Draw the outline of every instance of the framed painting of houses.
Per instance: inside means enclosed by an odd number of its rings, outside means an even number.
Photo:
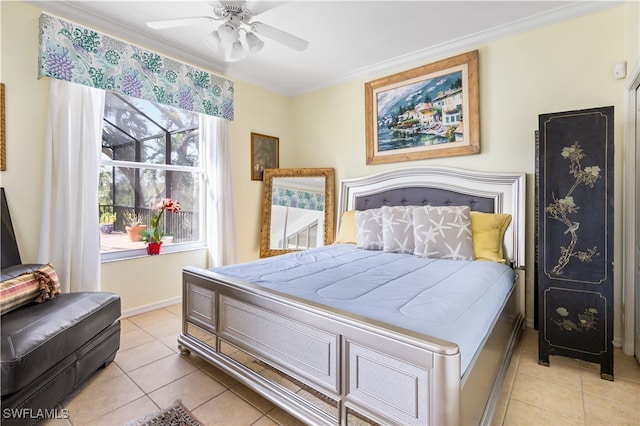
[[[279,168],[279,138],[262,134],[251,132],[251,180],[263,181],[263,169],[270,169]]]
[[[480,153],[479,127],[478,55],[476,50],[369,82],[365,84],[366,142],[366,164],[374,164],[473,154]]]

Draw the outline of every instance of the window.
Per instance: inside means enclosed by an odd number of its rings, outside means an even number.
[[[162,252],[204,245],[204,205],[202,176],[204,164],[200,159],[199,114],[107,92],[105,102],[102,142],[102,155],[98,195],[99,209],[101,217],[101,260],[111,260],[145,254],[144,231],[133,231],[129,237],[127,227],[137,221],[143,226],[149,227],[151,216],[157,212],[154,207],[163,198],[169,197],[179,201],[183,207],[180,213],[165,213],[162,218],[162,228],[165,233]],[[112,222],[112,227],[102,222]]]

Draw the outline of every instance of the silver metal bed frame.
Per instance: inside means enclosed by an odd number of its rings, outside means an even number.
[[[465,203],[490,206],[489,211],[511,213],[513,219],[504,237],[505,255],[516,270],[517,279],[511,294],[465,374],[461,374],[459,349],[456,344],[385,324],[257,286],[253,284],[194,267],[185,267],[183,271],[183,329],[178,341],[182,353],[194,352],[279,406],[308,424],[403,424],[466,424],[488,424],[491,420],[514,347],[524,323],[524,287],[525,173],[490,173],[448,168],[421,167],[392,170],[363,178],[342,180],[338,214],[351,209],[373,208],[380,204],[405,204],[428,203],[435,189],[440,204]]]

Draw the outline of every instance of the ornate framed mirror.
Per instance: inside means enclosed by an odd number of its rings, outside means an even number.
[[[264,169],[263,203],[261,233],[260,258],[332,244],[334,236],[334,168],[297,168],[295,169]]]

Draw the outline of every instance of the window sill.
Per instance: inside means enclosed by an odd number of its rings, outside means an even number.
[[[160,254],[156,255],[148,255],[145,247],[139,249],[110,252],[105,252],[101,253],[101,264],[121,261],[125,261],[156,256],[161,256],[175,253],[179,253],[199,250],[208,248],[203,242],[197,242],[195,243],[168,244],[162,246]]]

